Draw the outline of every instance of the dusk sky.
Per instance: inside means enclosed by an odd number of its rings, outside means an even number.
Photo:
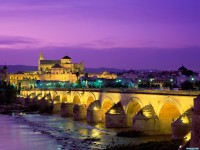
[[[95,68],[98,67],[111,67],[123,69],[158,69],[167,70],[176,69],[183,64],[189,69],[200,70],[200,0],[108,0],[0,0],[0,64],[10,64],[37,65],[39,54],[42,51],[46,59],[59,59],[68,54],[73,60],[73,62],[78,62],[85,61],[85,67]]]

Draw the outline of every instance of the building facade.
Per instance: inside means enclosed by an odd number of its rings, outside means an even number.
[[[82,63],[72,63],[72,59],[68,56],[64,56],[62,59],[58,60],[48,60],[44,59],[43,55],[41,52],[39,57],[38,64],[38,71],[42,73],[42,72],[56,74],[74,73],[79,72],[81,74],[85,73],[84,72],[84,65],[83,61]]]
[[[21,72],[9,74],[8,79],[8,80],[10,83],[18,88],[23,86],[26,87],[32,87],[32,83],[33,83],[38,80],[45,81],[60,81],[65,82],[65,81],[69,82],[74,83],[78,80],[79,76],[85,75],[84,74],[84,63],[72,63],[72,59],[68,56],[64,56],[62,59],[58,60],[48,60],[44,59],[43,55],[41,52],[39,57],[38,64],[38,69],[37,71],[25,72]]]

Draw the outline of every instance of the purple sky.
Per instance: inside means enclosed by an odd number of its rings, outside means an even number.
[[[168,0],[164,1],[158,0],[82,0],[9,0],[0,0],[0,64],[14,64],[37,65],[39,53],[42,51],[46,59],[58,59],[67,54],[72,57],[74,62],[84,61],[86,67],[111,67],[129,69],[176,69],[182,64],[191,69],[200,70],[200,0]]]

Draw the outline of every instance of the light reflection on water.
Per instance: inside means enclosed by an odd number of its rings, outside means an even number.
[[[154,141],[165,140],[163,139],[169,140],[170,138],[169,136],[163,137],[154,137],[126,138],[117,137],[115,136],[117,129],[106,129],[103,123],[95,124],[89,124],[85,121],[75,121],[71,118],[63,118],[57,115],[52,116],[35,114],[29,114],[22,117],[0,116],[0,119],[4,118],[3,124],[10,124],[3,130],[8,130],[7,134],[11,134],[10,139],[15,138],[21,141],[22,145],[24,144],[30,146],[30,147],[29,150],[42,149],[52,150],[59,149],[104,149],[110,144],[114,145],[117,144],[130,144],[128,143],[138,144],[142,142],[146,142],[150,140],[156,140]],[[5,138],[5,134],[0,136],[0,143],[2,143],[1,138]],[[93,138],[100,140],[95,141],[85,140]],[[31,147],[28,142],[34,143],[35,147]],[[39,147],[42,143],[44,148]],[[13,128],[16,124],[18,128]],[[19,150],[24,150],[22,146]],[[30,141],[27,140],[30,139]]]

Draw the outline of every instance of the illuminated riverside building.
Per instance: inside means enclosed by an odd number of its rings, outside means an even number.
[[[64,85],[63,83],[66,82],[65,85],[69,85],[68,83],[76,83],[81,76],[84,76],[84,63],[73,63],[71,58],[68,56],[64,56],[62,59],[58,60],[48,60],[44,59],[43,55],[41,52],[39,57],[38,64],[38,71],[24,72],[20,72],[11,74],[10,73],[8,77],[8,81],[10,81],[10,84],[15,85],[17,88],[21,87],[26,89],[35,87],[35,85],[39,86],[36,81],[47,81],[45,82],[41,82],[44,87],[48,85],[52,85],[54,88],[53,84],[57,85],[55,87]],[[118,76],[115,74],[110,74],[107,72],[105,72],[101,74],[92,74],[88,73],[88,77],[93,77],[109,79],[114,79]]]

